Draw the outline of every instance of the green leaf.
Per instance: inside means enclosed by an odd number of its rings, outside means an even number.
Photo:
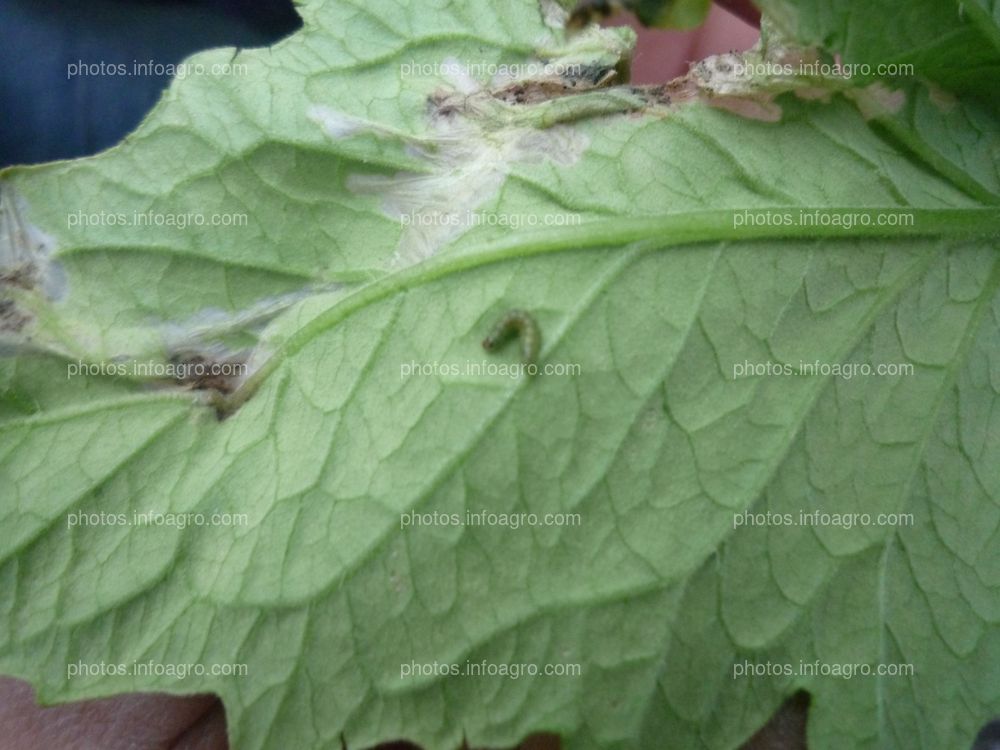
[[[872,80],[880,77],[901,75],[935,81],[948,88],[995,103],[1000,72],[1000,16],[991,0],[915,0],[904,3],[887,0],[760,0],[759,5],[790,37],[805,45],[814,45],[842,56],[858,80]],[[912,66],[912,72],[901,71],[899,66]]]
[[[197,75],[175,82],[145,123],[115,149],[90,159],[5,171],[0,182],[0,330],[7,355],[0,362],[1,671],[30,679],[46,703],[139,690],[220,694],[234,748],[357,748],[404,736],[428,748],[511,746],[534,731],[557,731],[567,748],[738,747],[796,690],[810,692],[810,748],[967,748],[980,725],[1000,711],[1000,466],[997,123],[990,108],[960,96],[948,110],[936,89],[866,89],[833,96],[840,83],[782,78],[719,79],[721,57],[664,88],[614,86],[634,38],[628,30],[561,31],[566,12],[527,1],[443,4],[304,2],[304,30],[269,50],[203,52],[191,64],[245,64],[240,74]],[[516,346],[485,355],[479,341],[509,308],[527,309],[542,330],[540,365],[569,365],[568,374],[516,375]],[[249,374],[231,394],[135,369],[136,361],[165,366],[191,354],[222,359],[246,352]],[[577,524],[457,523],[469,514],[574,514]],[[575,676],[465,674],[481,665],[580,665]],[[804,664],[913,667],[906,676],[804,674]],[[246,674],[219,675],[181,667],[246,664]],[[838,514],[836,524],[784,523],[805,513]],[[523,65],[505,79],[470,64]],[[858,523],[860,515],[899,514],[895,524]],[[137,523],[135,514],[168,514],[174,523]],[[134,663],[173,667],[137,676]]]

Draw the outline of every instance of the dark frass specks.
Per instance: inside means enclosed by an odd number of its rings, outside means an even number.
[[[506,312],[482,342],[483,348],[488,351],[492,351],[501,346],[514,336],[520,337],[522,357],[526,365],[533,365],[536,361],[541,345],[541,336],[539,328],[533,317],[524,310],[514,309]]]
[[[242,403],[231,399],[246,373],[246,364],[249,355],[246,351],[226,356],[218,351],[206,351],[184,350],[175,352],[169,358],[170,364],[174,366],[176,373],[171,379],[172,383],[191,390],[206,392],[207,402],[215,408],[217,417],[220,421],[226,418]]]

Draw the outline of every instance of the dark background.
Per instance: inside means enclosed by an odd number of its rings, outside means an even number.
[[[0,167],[90,155],[111,146],[136,127],[170,81],[167,76],[141,75],[79,75],[66,77],[70,63],[117,65],[124,62],[131,73],[133,61],[175,65],[196,51],[223,46],[246,47],[268,45],[296,30],[302,24],[290,0],[180,0],[155,2],[148,0],[0,0]]]

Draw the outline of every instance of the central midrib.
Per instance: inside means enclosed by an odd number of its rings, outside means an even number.
[[[749,241],[769,239],[796,240],[878,238],[892,239],[979,236],[1000,238],[1000,209],[988,208],[976,209],[831,208],[815,209],[800,207],[746,208],[756,214],[791,214],[804,211],[820,210],[829,214],[851,214],[869,217],[872,222],[887,211],[913,214],[913,226],[884,227],[873,224],[851,226],[802,226],[796,225],[734,226],[734,217],[744,210],[720,210],[675,214],[657,217],[601,220],[559,230],[543,230],[482,245],[475,249],[446,251],[425,262],[378,280],[341,299],[290,335],[222,405],[223,412],[231,414],[247,401],[278,366],[320,334],[364,307],[382,300],[397,292],[414,288],[450,275],[504,261],[562,251],[606,247],[617,248],[645,240],[656,240],[660,248],[724,241]]]

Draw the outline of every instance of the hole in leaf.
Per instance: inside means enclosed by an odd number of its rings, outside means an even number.
[[[810,697],[806,691],[799,691],[789,698],[770,719],[767,724],[754,734],[740,750],[774,750],[778,747],[782,750],[807,750],[806,741],[806,727]]]
[[[972,750],[1000,750],[1000,716],[988,722],[981,730],[977,736],[973,745]]]

